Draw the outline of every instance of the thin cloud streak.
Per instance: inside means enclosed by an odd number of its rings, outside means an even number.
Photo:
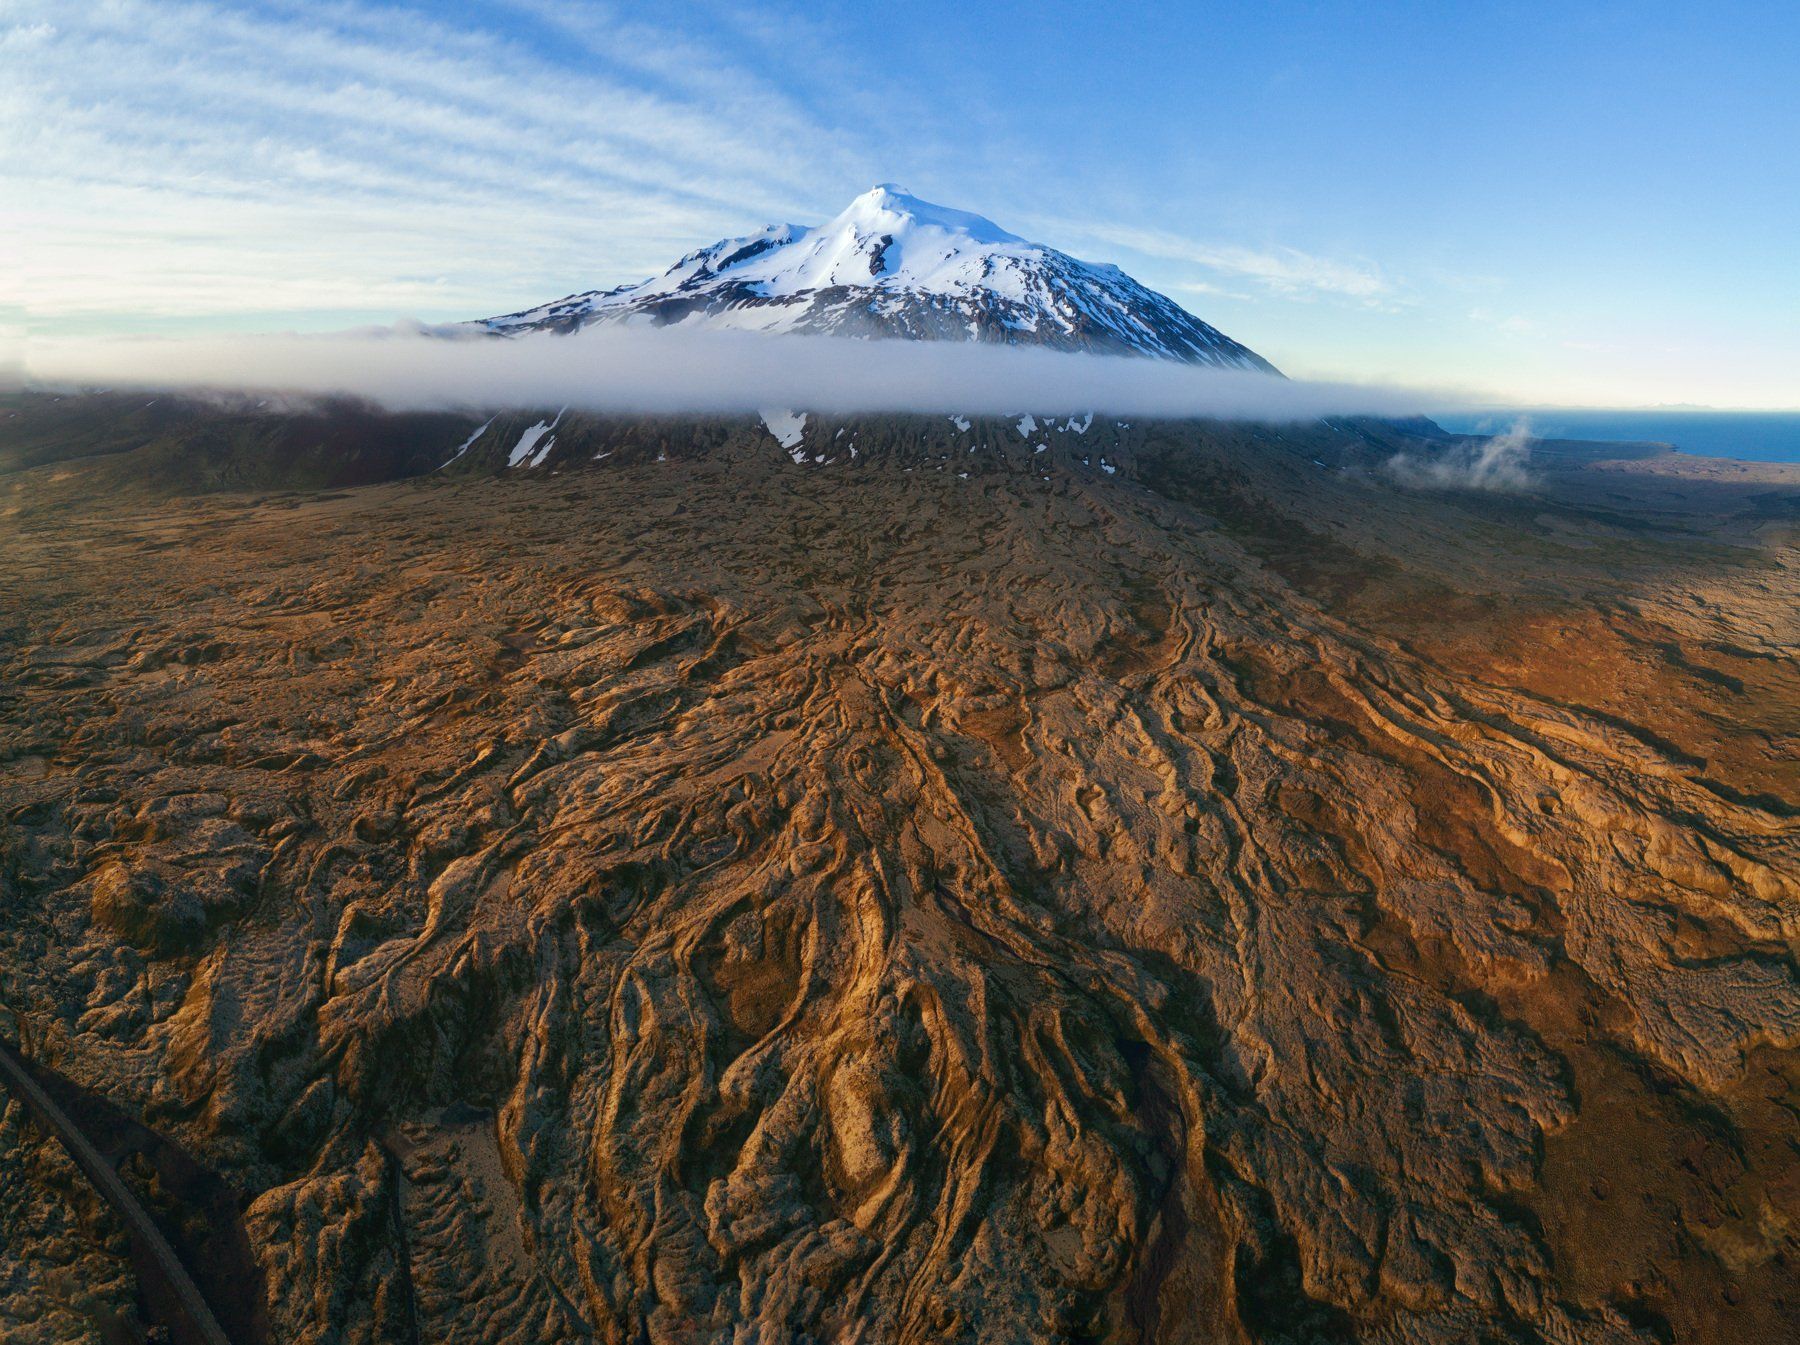
[[[600,5],[515,0],[556,42],[545,45],[429,12],[346,3],[244,7],[213,0],[105,0],[73,7],[50,0],[0,0],[0,236],[0,251],[16,259],[0,299],[0,313],[39,330],[237,320],[335,322],[408,312],[444,319],[513,309],[558,293],[639,280],[694,247],[780,221],[818,219],[842,204],[838,196],[925,161],[957,165],[951,176],[992,177],[970,158],[968,127],[980,100],[964,100],[953,114],[919,97],[792,17],[737,16],[703,37]],[[1375,272],[1288,249],[1209,247],[1164,234],[1038,219],[1048,244],[1082,237],[1204,266],[1273,295],[1386,294]],[[876,123],[907,127],[903,146],[868,129]],[[1010,219],[997,202],[959,201]],[[805,68],[810,98],[790,77]]]
[[[331,335],[112,340],[35,339],[26,350],[25,381],[46,388],[95,387],[357,397],[397,410],[569,406],[596,412],[706,414],[790,407],[825,413],[1084,414],[1294,421],[1333,415],[1411,415],[1448,400],[1442,392],[1294,381],[1259,373],[1198,368],[1162,361],[947,342],[868,341],[808,336],[780,337],[643,328],[591,328],[573,335],[534,334],[510,340],[412,324]]]
[[[1201,241],[1162,231],[1123,225],[1084,226],[1087,234],[1108,243],[1163,260],[1183,262],[1261,285],[1270,292],[1290,297],[1328,295],[1374,304],[1393,302],[1399,293],[1395,284],[1370,264],[1330,259],[1285,246],[1260,249]]]
[[[750,224],[787,217],[818,188],[815,174],[856,182],[875,173],[838,129],[822,124],[769,78],[747,71],[671,91],[640,75],[632,59],[559,64],[499,36],[451,28],[422,14],[388,15],[347,4],[251,14],[218,4],[113,0],[73,9],[43,0],[17,0],[0,10],[0,238],[15,263],[0,304],[35,325],[80,315],[173,316],[436,307],[445,317],[522,303],[581,285],[642,278],[688,247]],[[591,43],[622,53],[656,44],[656,32],[589,13]],[[445,278],[428,290],[395,280],[425,268]]]

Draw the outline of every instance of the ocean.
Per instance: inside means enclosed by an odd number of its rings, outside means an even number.
[[[1445,413],[1432,418],[1447,430],[1460,433],[1495,433],[1507,429],[1522,416],[1536,437],[1587,440],[1664,442],[1695,455],[1763,461],[1800,462],[1800,412],[1624,411],[1539,409],[1527,411]]]

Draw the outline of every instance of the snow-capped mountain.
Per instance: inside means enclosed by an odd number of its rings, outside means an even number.
[[[626,321],[780,333],[810,333],[1041,345],[1057,349],[1148,356],[1276,373],[1266,360],[1113,266],[1092,264],[1013,235],[981,216],[928,203],[888,183],[860,195],[832,221],[816,227],[776,225],[690,253],[657,278],[610,290],[586,292],[478,324],[503,335],[539,330],[569,332],[597,322]]]

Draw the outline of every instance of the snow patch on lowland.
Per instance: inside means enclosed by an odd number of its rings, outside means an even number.
[[[807,414],[784,409],[765,409],[760,413],[763,424],[796,464],[805,463],[807,455],[802,447]],[[815,461],[823,461],[823,454],[815,456]]]
[[[560,421],[565,407],[552,421],[540,421],[527,428],[509,455],[507,467],[536,467],[544,461],[555,442],[552,432]]]
[[[438,470],[448,467],[465,455],[470,448],[481,438],[492,425],[495,418],[491,417],[472,433],[457,449],[450,458],[443,463]]]

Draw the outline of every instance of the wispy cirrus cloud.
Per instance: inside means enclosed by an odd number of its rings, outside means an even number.
[[[1468,311],[1468,318],[1472,323],[1492,329],[1508,336],[1522,337],[1536,334],[1539,325],[1524,315],[1499,313],[1486,308],[1477,307]]]
[[[512,309],[573,290],[642,279],[691,248],[777,220],[818,220],[870,183],[937,166],[930,188],[1072,250],[1086,239],[1103,260],[1129,251],[1176,263],[1193,294],[1390,301],[1395,288],[1377,269],[1288,249],[1202,244],[1175,234],[1030,216],[1043,199],[1007,198],[1005,179],[1054,199],[1066,189],[1053,170],[1026,175],[996,168],[1031,157],[1000,135],[970,138],[968,127],[988,124],[979,90],[949,105],[840,46],[829,28],[777,12],[725,9],[683,19],[578,0],[499,0],[488,19],[381,0],[0,0],[0,333],[339,325],[411,315],[437,321]]]
[[[1251,247],[1198,240],[1167,231],[1115,224],[1086,224],[1080,229],[1096,240],[1156,258],[1196,266],[1235,281],[1253,284],[1268,292],[1293,298],[1334,297],[1374,305],[1390,305],[1402,299],[1402,287],[1371,262],[1330,259],[1287,246]],[[1192,286],[1205,293],[1207,282],[1197,280]]]
[[[28,323],[53,319],[360,310],[460,312],[606,278],[631,279],[667,265],[670,239],[701,241],[755,217],[786,218],[828,179],[856,182],[879,173],[859,148],[768,79],[678,38],[588,7],[557,9],[561,43],[528,43],[495,31],[454,27],[424,12],[351,4],[233,6],[196,0],[100,0],[85,6],[14,0],[0,5],[0,235],[15,261],[0,303]]]

